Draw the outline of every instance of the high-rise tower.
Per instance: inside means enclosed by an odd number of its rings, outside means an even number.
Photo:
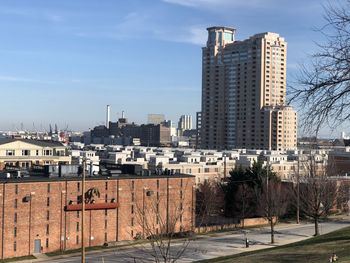
[[[202,69],[202,117],[201,140],[203,148],[216,149],[244,148],[281,150],[286,149],[292,149],[296,147],[296,113],[290,106],[286,106],[286,57],[287,43],[278,34],[268,32],[255,35],[244,41],[234,41],[235,29],[226,27],[209,27],[207,45],[203,48]]]

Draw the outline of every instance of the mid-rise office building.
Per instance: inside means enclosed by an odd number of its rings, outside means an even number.
[[[101,246],[109,243],[114,245],[121,241],[142,238],[149,238],[151,233],[158,234],[174,232],[192,231],[194,227],[195,182],[194,177],[189,175],[153,176],[141,176],[121,174],[117,176],[101,176],[87,177],[85,184],[85,220],[83,226],[81,222],[82,210],[81,196],[82,192],[82,186],[81,177],[72,175],[52,178],[48,176],[38,175],[22,178],[11,178],[3,177],[0,173],[0,190],[2,194],[0,209],[1,219],[0,258],[3,259],[45,253],[70,250],[81,248],[83,230],[85,246]],[[87,200],[86,193],[90,191],[97,193]]]
[[[156,125],[160,124],[165,121],[165,115],[163,114],[148,114],[147,120],[147,124],[152,124]]]
[[[286,66],[287,44],[283,38],[277,34],[268,32],[255,35],[243,41],[235,41],[235,29],[227,27],[209,27],[207,46],[203,48],[202,67],[202,100],[201,123],[201,147],[211,149],[220,149],[243,148],[280,150],[296,148],[297,134],[296,113],[291,107],[286,105]]]
[[[192,116],[190,115],[182,115],[179,120],[178,125],[178,129],[183,131],[187,130],[191,130],[192,128]]]

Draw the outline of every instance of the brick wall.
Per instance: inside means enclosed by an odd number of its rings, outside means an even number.
[[[85,192],[91,187],[99,188],[100,198],[94,197],[96,203],[110,203],[114,197],[119,206],[113,209],[89,210],[85,211],[85,246],[95,246],[110,242],[135,239],[138,233],[145,237],[151,234],[159,233],[172,223],[172,218],[176,218],[175,231],[188,231],[193,229],[194,215],[194,177],[175,177],[146,177],[142,178],[128,177],[93,180],[86,180]],[[65,211],[64,207],[70,203],[76,204],[79,195],[81,195],[81,182],[76,180],[56,181],[24,182],[19,179],[18,183],[14,180],[0,183],[0,258],[16,257],[33,254],[35,241],[41,240],[42,253],[79,248],[81,244],[81,211]]]

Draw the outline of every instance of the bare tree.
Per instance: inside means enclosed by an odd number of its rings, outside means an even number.
[[[140,192],[131,198],[133,202],[132,209],[133,209],[130,227],[131,233],[135,240],[144,241],[140,243],[136,243],[134,247],[138,250],[137,256],[133,255],[129,257],[132,262],[142,262],[173,263],[179,260],[183,255],[190,243],[193,229],[192,214],[193,201],[189,194],[193,191],[192,186],[188,184],[183,187],[183,190],[177,191],[169,185],[167,191],[159,191],[153,188],[144,187],[142,193]]]
[[[245,227],[244,222],[245,222],[244,218],[252,216],[256,214],[256,209],[255,202],[252,202],[252,200],[255,200],[255,196],[254,191],[251,186],[250,186],[246,183],[243,183],[239,184],[238,189],[236,193],[237,203],[236,202],[237,210],[241,212],[241,217],[240,215],[241,223],[241,227],[243,228]]]
[[[305,130],[318,132],[321,126],[325,124],[334,127],[350,119],[350,0],[344,0],[340,1],[336,1],[324,7],[325,13],[324,17],[326,21],[326,25],[319,30],[325,37],[325,44],[318,44],[320,50],[312,56],[311,65],[307,65],[302,66],[299,77],[297,87],[292,87],[291,101],[296,100],[300,102],[304,109],[304,115],[302,119]]]
[[[338,187],[337,196],[337,208],[341,210],[339,211],[346,212],[349,214],[350,214],[350,184],[342,181]]]
[[[272,244],[275,243],[275,236],[274,225],[277,223],[278,217],[285,213],[287,207],[287,203],[288,197],[287,192],[284,188],[280,180],[276,178],[270,178],[266,177],[262,186],[261,192],[257,193],[259,207],[261,211],[261,215],[268,220],[270,225],[271,241]]]
[[[204,183],[200,184],[196,190],[196,216],[197,226],[201,226],[211,224],[213,219],[216,224],[217,222],[217,217],[221,215],[223,210],[224,202],[224,196],[222,187],[216,182],[212,181],[205,181]]]
[[[337,186],[335,181],[330,178],[327,174],[325,168],[323,173],[320,173],[320,170],[312,157],[307,164],[305,162],[305,167],[307,170],[307,174],[300,177],[300,208],[303,213],[314,221],[315,229],[315,236],[320,235],[319,228],[319,222],[320,218],[328,216],[336,203],[337,191]]]

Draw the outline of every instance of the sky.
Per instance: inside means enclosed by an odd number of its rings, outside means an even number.
[[[288,57],[287,62],[288,82],[292,83],[296,78],[299,64],[304,63],[315,50],[315,42],[322,40],[322,35],[314,30],[324,25],[322,0],[252,0],[248,1],[236,0],[130,0],[126,1],[110,0],[1,0],[0,11],[0,89],[1,93],[0,112],[0,130],[6,130],[20,128],[21,124],[28,130],[48,128],[49,123],[75,130],[86,130],[104,122],[106,104],[111,105],[112,121],[116,121],[124,110],[128,119],[137,123],[146,123],[147,113],[161,113],[176,123],[182,114],[191,114],[195,119],[195,113],[201,109],[201,48],[205,45],[207,37],[206,28],[210,26],[229,26],[237,29],[236,40],[242,40],[260,32],[277,32],[288,41]],[[332,134],[325,130],[324,135]]]

